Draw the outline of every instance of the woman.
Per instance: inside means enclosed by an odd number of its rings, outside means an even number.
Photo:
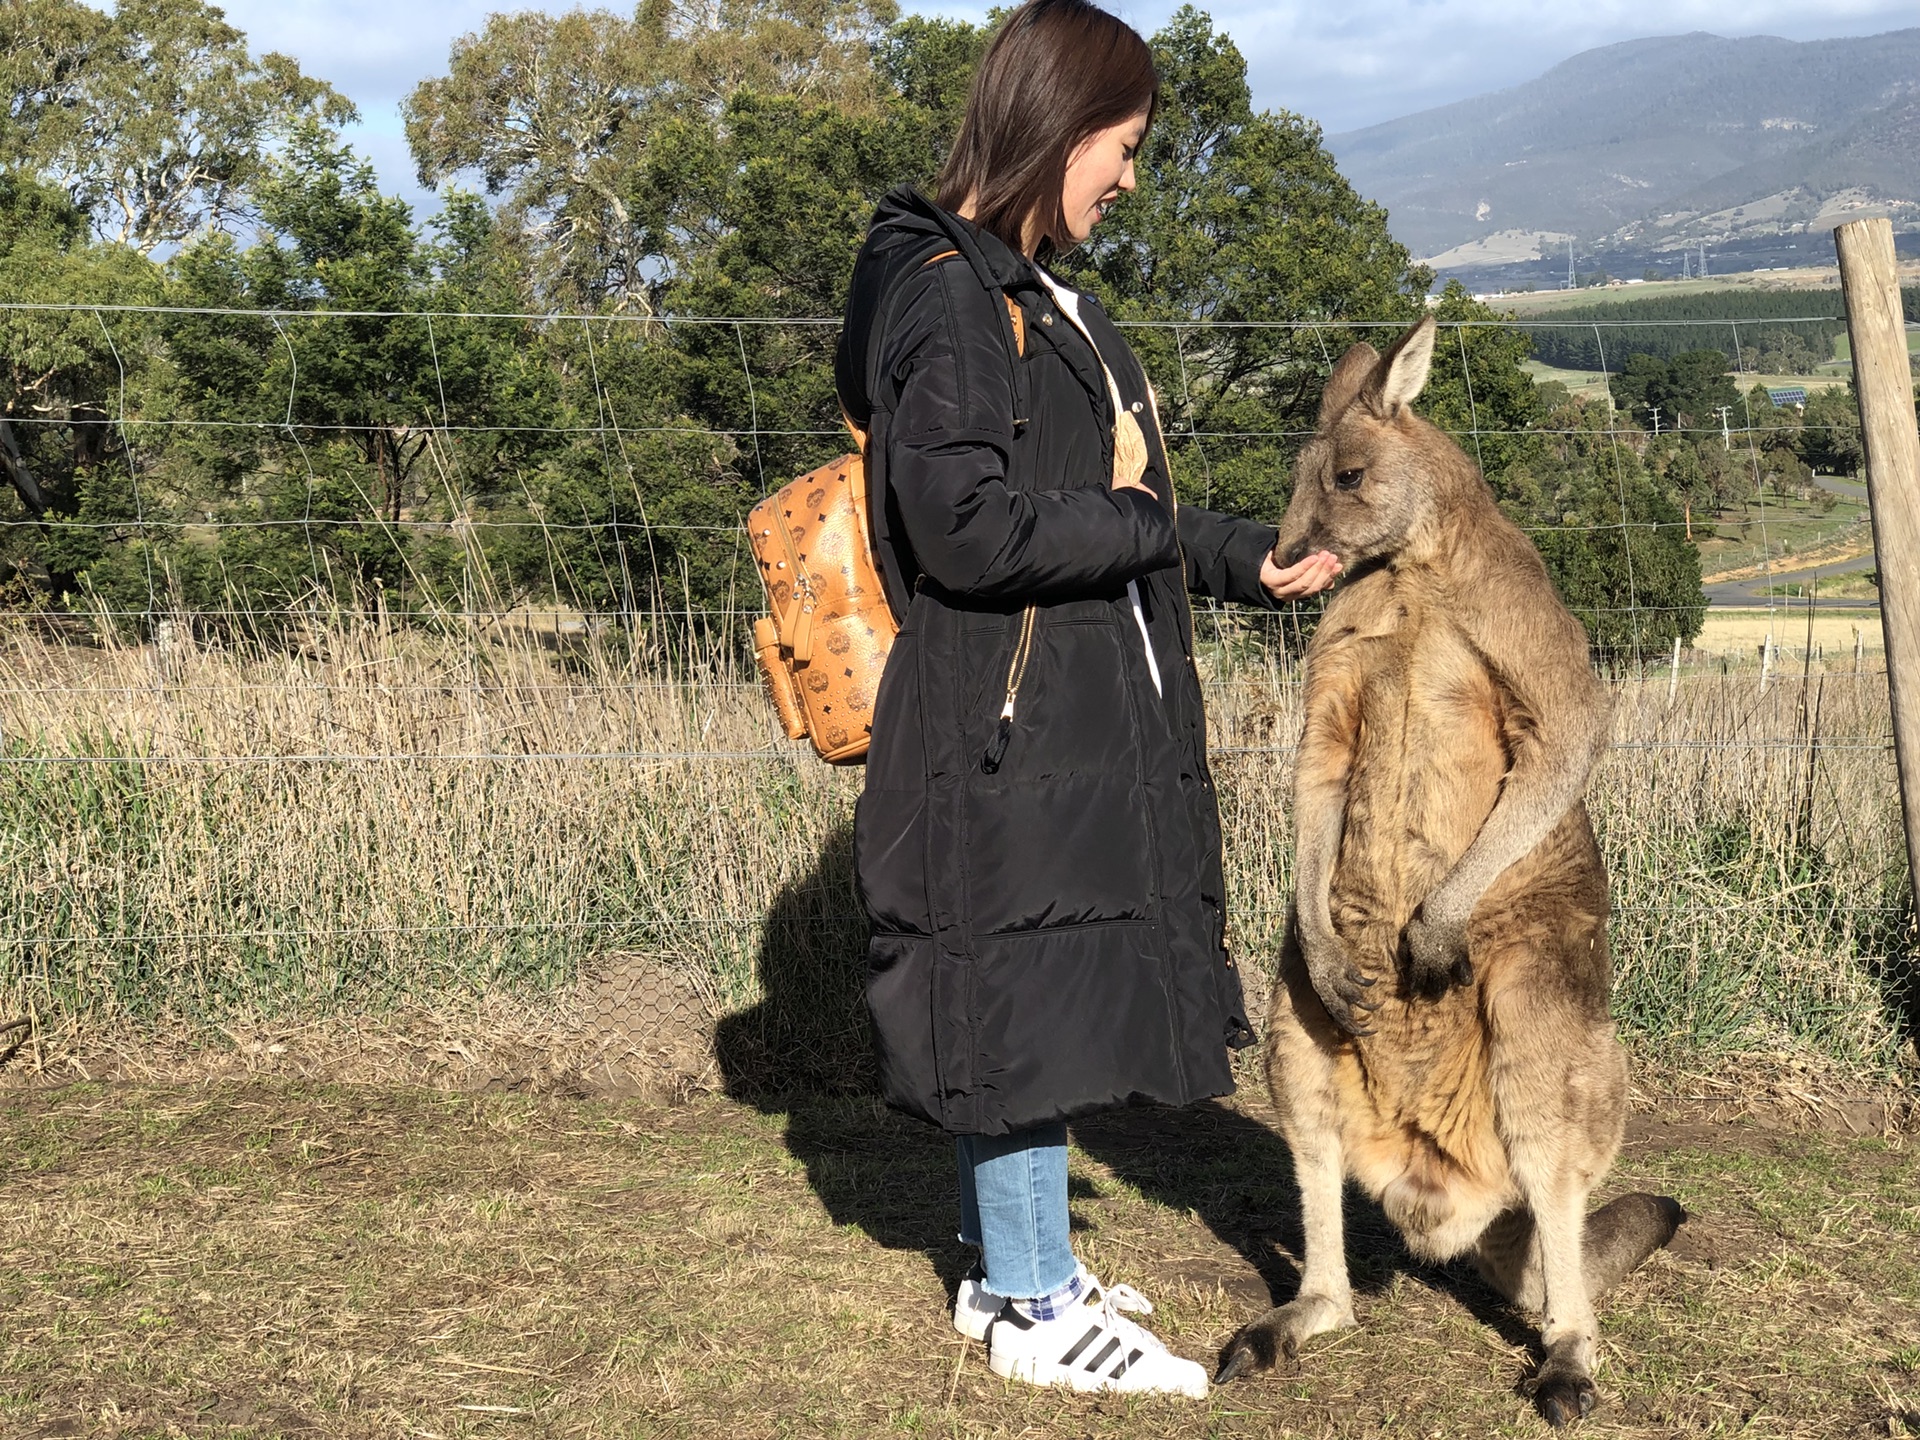
[[[962,1240],[982,1250],[955,1303],[955,1327],[988,1340],[993,1371],[1035,1383],[1202,1396],[1207,1376],[1119,1312],[1151,1308],[1133,1290],[1102,1287],[1073,1256],[1068,1232],[1066,1118],[1135,1099],[1180,1104],[1232,1091],[1229,1049],[1251,1041],[1239,982],[1225,948],[1220,840],[1186,592],[1257,605],[1312,594],[1331,583],[1338,562],[1320,553],[1285,571],[1272,564],[1272,528],[1176,504],[1143,369],[1096,302],[1055,281],[1041,262],[1084,241],[1134,179],[1133,158],[1152,120],[1158,82],[1148,47],[1129,27],[1084,0],[1030,0],[1006,19],[979,68],[936,204],[907,189],[883,201],[856,266],[836,374],[846,413],[867,427],[879,557],[903,625],[879,689],[856,837],[858,877],[871,922],[869,997],[886,1099],[957,1136]]]

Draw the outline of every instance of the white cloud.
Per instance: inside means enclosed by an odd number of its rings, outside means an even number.
[[[401,0],[224,0],[222,6],[230,23],[245,31],[254,54],[277,50],[295,57],[306,72],[331,83],[357,104],[362,121],[348,131],[349,140],[377,167],[383,188],[411,200],[421,213],[435,208],[435,198],[417,185],[404,139],[400,105],[420,79],[444,73],[453,41],[484,26],[488,13],[516,9],[545,9],[556,13],[578,7],[563,0],[493,0]]]
[[[1526,81],[1583,49],[1640,37],[1704,30],[1723,35],[1773,34],[1794,39],[1881,32],[1914,23],[1910,0],[1817,0],[1589,0],[1573,5],[1524,0],[1216,0],[1208,8],[1217,25],[1233,36],[1245,54],[1257,103],[1299,111],[1336,133]],[[517,7],[505,0],[227,0],[229,20],[247,31],[256,50],[283,50],[354,98],[364,116],[355,141],[376,161],[385,184],[420,201],[400,131],[398,106],[418,79],[443,72],[453,39],[482,26],[489,11]],[[1114,7],[1133,24],[1149,32],[1173,13],[1175,0],[1135,0]],[[911,9],[981,20],[985,4],[914,4]],[[560,12],[572,6],[549,0],[536,7]]]
[[[512,9],[543,9],[559,12],[573,7],[565,3],[483,3],[479,0],[415,0],[411,3],[394,3],[390,0],[228,0],[222,5],[230,22],[245,31],[255,52],[279,50],[297,57],[304,69],[335,84],[361,104],[370,124],[389,118],[403,97],[421,78],[444,72],[452,42],[460,35],[481,29],[489,12]]]

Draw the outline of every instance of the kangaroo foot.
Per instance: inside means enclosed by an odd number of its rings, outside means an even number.
[[[1533,1399],[1543,1417],[1557,1429],[1591,1414],[1597,1401],[1597,1391],[1582,1352],[1585,1348],[1576,1342],[1565,1342],[1550,1348],[1532,1386]]]
[[[1221,1351],[1214,1384],[1224,1384],[1243,1375],[1272,1367],[1283,1356],[1290,1361],[1295,1360],[1300,1344],[1315,1335],[1356,1325],[1350,1299],[1337,1300],[1324,1296],[1303,1294],[1288,1304],[1272,1310],[1237,1333]]]
[[[1656,1250],[1668,1245],[1688,1215],[1678,1202],[1670,1197],[1634,1192],[1617,1198],[1587,1217],[1583,1243],[1584,1269],[1590,1297],[1594,1300],[1642,1264]]]

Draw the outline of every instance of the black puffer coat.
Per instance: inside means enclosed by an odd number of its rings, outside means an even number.
[[[857,263],[836,374],[847,413],[871,425],[870,468],[883,568],[905,621],[878,692],[855,846],[860,887],[872,922],[868,986],[884,1092],[890,1103],[956,1133],[999,1134],[1139,1098],[1178,1104],[1231,1091],[1229,1048],[1250,1041],[1239,980],[1225,952],[1219,820],[1209,769],[1187,591],[1266,606],[1257,572],[1275,537],[1271,528],[1181,505],[1176,525],[1166,464],[1140,364],[1090,297],[1080,315],[1148,437],[1151,495],[1111,489],[1113,409],[1098,357],[1022,256],[907,189],[883,201]],[[1136,580],[1165,694],[1157,694],[1127,588]],[[1023,671],[1000,765],[989,760],[1013,671]],[[1016,375],[1003,289],[1025,312],[1026,352]]]

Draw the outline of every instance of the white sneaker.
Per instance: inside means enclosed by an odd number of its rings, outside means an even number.
[[[1095,1281],[1082,1299],[1059,1318],[1047,1321],[1030,1320],[1014,1305],[1006,1304],[991,1323],[989,1367],[996,1375],[1044,1386],[1065,1385],[1075,1390],[1176,1395],[1199,1400],[1208,1394],[1207,1373],[1199,1364],[1173,1356],[1159,1339],[1120,1313],[1122,1308],[1151,1314],[1151,1304],[1129,1287],[1103,1287]]]
[[[1002,1297],[986,1290],[984,1266],[977,1261],[960,1281],[954,1303],[952,1319],[955,1330],[967,1338],[978,1341],[986,1339],[989,1326],[1006,1302]],[[1125,1285],[1110,1288],[1108,1294],[1117,1309],[1137,1313],[1151,1313],[1151,1304],[1135,1290]],[[1088,1288],[1098,1288],[1098,1282],[1081,1262],[1077,1272]]]
[[[986,1290],[984,1266],[977,1261],[962,1278],[955,1296],[952,1318],[954,1329],[970,1340],[984,1340],[990,1325],[1004,1303],[1003,1298]]]

